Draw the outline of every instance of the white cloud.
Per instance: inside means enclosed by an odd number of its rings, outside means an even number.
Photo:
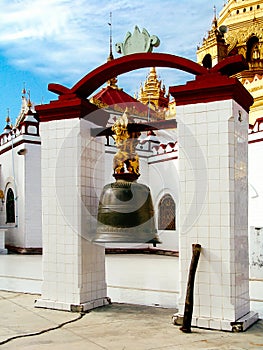
[[[210,25],[213,14],[213,4],[222,5],[222,0],[215,0],[212,5],[210,0],[186,0],[176,1],[166,0],[162,1],[148,0],[121,0],[111,1],[103,0],[99,1],[91,0],[51,0],[47,1],[39,0],[2,0],[0,18],[0,49],[12,64],[19,69],[31,71],[35,74],[48,77],[68,86],[72,85],[84,75],[107,60],[109,41],[109,13],[113,12],[113,43],[123,40],[127,31],[132,31],[136,23],[142,30],[143,26],[152,34],[158,35],[161,40],[161,45],[158,51],[171,53],[194,59],[196,46]],[[139,83],[143,75],[138,71],[135,75]],[[128,85],[128,78],[124,77],[123,83]],[[130,85],[135,86],[134,80]],[[168,77],[168,73],[163,73]]]
[[[8,1],[4,0],[4,4],[2,6],[0,17],[2,36],[1,34],[0,42],[6,42],[26,39],[31,38],[40,39],[46,37],[55,37],[61,33],[67,25],[67,22],[70,16],[69,8],[67,6],[67,1],[62,0],[40,1],[39,0],[33,1]]]

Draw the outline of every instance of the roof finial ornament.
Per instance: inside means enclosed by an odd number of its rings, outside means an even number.
[[[212,23],[214,28],[216,29],[217,27],[217,10],[215,4],[213,8],[214,15],[213,22]]]
[[[26,90],[25,83],[24,81],[23,84],[22,95],[25,95],[26,94]]]
[[[108,23],[109,27],[109,53],[108,60],[106,61],[110,61],[114,59],[112,49],[112,12],[110,12],[110,19]]]
[[[9,108],[7,108],[7,114],[6,121],[6,125],[4,129],[4,134],[8,134],[12,129],[12,125],[10,125],[10,121],[11,123],[9,113]]]
[[[153,48],[154,47],[158,47],[160,43],[160,42],[159,38],[155,35],[150,35],[144,27],[141,32],[137,25],[136,24],[133,34],[129,32],[127,32],[126,36],[123,43],[116,43],[115,46],[116,52],[125,55],[134,54],[132,53],[152,52]]]
[[[6,123],[9,124],[10,122],[10,110],[11,109],[7,108],[7,112]]]
[[[109,44],[109,55],[107,61],[108,62],[112,61],[114,58],[112,50],[112,12],[110,12],[110,21],[108,22],[109,28],[109,37],[110,35]],[[111,87],[116,89],[118,88],[117,83],[117,77],[113,77],[115,78],[112,78],[107,81],[107,85]]]
[[[27,105],[29,109],[30,110],[31,110],[32,104],[30,96],[30,90],[28,90],[28,100]]]

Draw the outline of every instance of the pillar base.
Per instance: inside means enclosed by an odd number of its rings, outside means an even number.
[[[54,301],[45,299],[39,299],[35,300],[35,304],[34,307],[39,308],[45,308],[50,309],[67,311],[74,312],[84,312],[103,306],[111,304],[111,302],[110,298],[107,297],[103,298],[97,299],[83,303],[78,304],[74,304],[63,302]]]
[[[0,255],[7,255],[8,254],[8,250],[4,248],[0,248]]]
[[[206,317],[193,317],[192,320],[191,326],[194,327],[210,329],[217,330],[237,332],[243,332],[256,322],[258,321],[258,314],[252,311],[237,320],[232,322],[228,320],[224,320]],[[174,325],[182,326],[183,322],[183,316],[184,315],[177,313],[172,316],[172,320]]]

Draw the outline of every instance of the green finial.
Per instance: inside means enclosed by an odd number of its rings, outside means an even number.
[[[142,31],[142,33],[136,24],[133,35],[129,32],[127,32],[126,36],[123,43],[119,43],[115,44],[116,51],[121,54],[126,55],[135,53],[148,52],[152,52],[153,48],[154,47],[158,47],[160,43],[160,41],[158,37],[154,35],[150,36],[146,29],[144,27]]]

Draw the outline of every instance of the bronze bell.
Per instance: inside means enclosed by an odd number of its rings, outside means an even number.
[[[107,184],[103,189],[100,200],[98,212],[97,234],[93,241],[99,243],[151,243],[155,244],[160,242],[157,236],[157,231],[155,227],[153,205],[150,190],[148,186],[134,182],[129,181],[122,179],[118,179],[115,183]]]
[[[151,243],[155,246],[159,241],[154,219],[154,210],[150,191],[149,187],[143,184],[137,183],[139,175],[139,159],[135,149],[140,133],[128,131],[129,118],[126,110],[124,115],[116,121],[112,128],[115,132],[114,139],[119,150],[114,158],[114,175],[116,182],[105,185],[100,198],[97,220],[97,231],[93,241],[97,243]]]

